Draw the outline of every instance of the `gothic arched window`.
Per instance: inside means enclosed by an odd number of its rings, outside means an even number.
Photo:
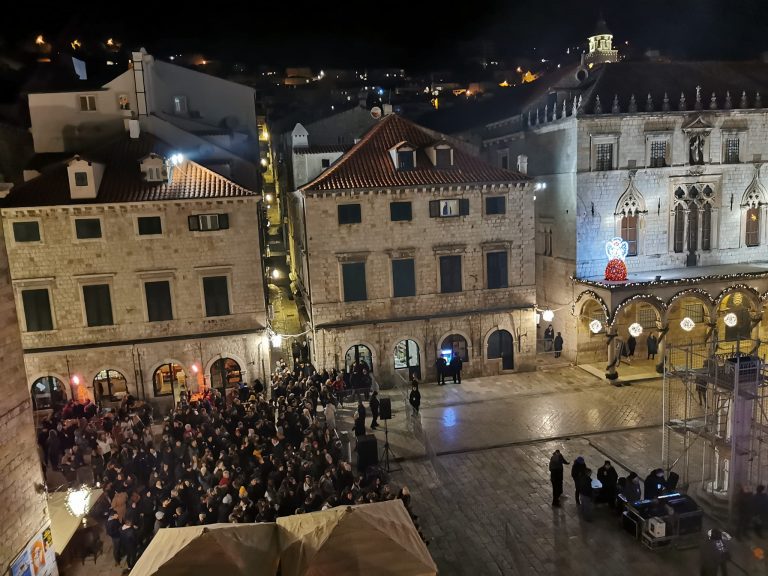
[[[683,206],[681,204],[677,204],[674,213],[674,252],[678,253],[682,253],[684,249],[685,231],[685,214]]]
[[[760,212],[758,207],[748,208],[746,212],[745,241],[746,246],[752,247],[759,246],[760,242],[759,232],[760,230]]]

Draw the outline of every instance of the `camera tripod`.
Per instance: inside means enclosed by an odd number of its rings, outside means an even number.
[[[400,471],[403,469],[399,467],[391,467],[390,460],[390,456],[393,462],[396,458],[396,456],[390,446],[388,439],[388,419],[384,419],[385,427],[385,441],[383,449],[382,459],[384,460],[385,468],[386,472],[389,473],[395,471]]]

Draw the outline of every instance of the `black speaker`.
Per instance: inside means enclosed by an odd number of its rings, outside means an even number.
[[[391,402],[390,398],[380,398],[380,420],[388,420],[392,418],[391,406]]]
[[[357,467],[359,471],[364,471],[370,466],[378,466],[378,448],[376,436],[369,434],[357,438],[357,445],[356,449],[357,453]]]

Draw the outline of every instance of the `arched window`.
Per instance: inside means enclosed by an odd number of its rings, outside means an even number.
[[[169,363],[159,366],[155,371],[153,377],[153,387],[155,396],[166,396],[171,395],[181,390],[185,390],[187,387],[186,375],[183,367],[175,363]]]
[[[110,369],[99,372],[93,379],[94,393],[97,400],[105,399],[110,400],[119,400],[127,394],[127,383],[125,377],[118,371]]]
[[[682,253],[684,249],[685,227],[685,215],[683,206],[681,204],[677,204],[674,213],[674,252],[678,253]]]
[[[461,334],[450,334],[442,341],[440,348],[440,352],[445,351],[450,351],[451,355],[457,355],[461,358],[463,362],[469,362],[468,347],[466,339]]]
[[[31,388],[31,394],[34,410],[54,409],[66,402],[67,398],[66,389],[63,382],[54,376],[44,376],[34,381]]]
[[[420,352],[418,344],[413,340],[401,340],[396,345],[394,351],[394,366],[395,370],[404,369],[408,370],[409,377],[413,374],[420,378]]]
[[[627,256],[637,256],[638,232],[637,233],[638,215],[627,215],[622,217],[621,224],[621,238],[627,242],[628,247]]]
[[[230,387],[237,386],[242,382],[241,366],[233,359],[225,357],[217,360],[212,364],[210,371],[210,382],[212,387],[223,390]]]
[[[758,207],[753,207],[746,210],[745,244],[750,247],[759,246],[760,242],[759,234],[760,228],[760,213]]]
[[[701,221],[702,234],[701,238],[702,250],[706,251],[710,251],[712,246],[712,209],[711,204],[708,202],[704,204],[702,212],[702,223]]]
[[[363,368],[369,370],[369,372],[373,372],[373,359],[371,350],[366,346],[362,344],[357,344],[350,347],[345,354],[345,364],[347,371],[351,370],[355,362],[360,362]]]
[[[696,251],[698,246],[699,213],[697,204],[691,201],[688,205],[688,251],[692,253]]]

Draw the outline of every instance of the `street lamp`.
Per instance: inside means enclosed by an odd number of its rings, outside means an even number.
[[[635,338],[639,337],[642,333],[643,331],[643,327],[638,323],[634,323],[629,326],[628,330],[631,336],[635,337]]]
[[[731,327],[731,328],[736,326],[738,322],[738,318],[736,314],[732,312],[729,313],[724,316],[724,322],[726,326]]]
[[[599,320],[595,319],[590,322],[589,327],[592,333],[596,334],[600,332],[602,329],[602,324]]]
[[[694,328],[696,324],[695,323],[690,317],[685,317],[680,323],[681,328],[686,331],[689,332]]]
[[[554,312],[549,308],[548,308],[542,312],[542,317],[545,322],[551,322],[554,318]]]
[[[85,524],[85,516],[88,511],[90,502],[91,488],[84,484],[77,488],[71,488],[67,490],[65,505],[71,515],[82,519],[83,524]]]

